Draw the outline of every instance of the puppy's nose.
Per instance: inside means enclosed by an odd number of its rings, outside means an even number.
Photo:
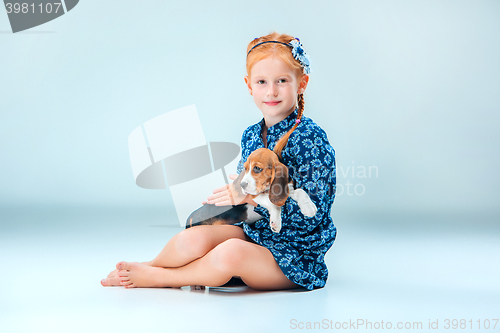
[[[244,181],[243,180],[240,184],[240,186],[244,189],[247,187],[248,183]]]

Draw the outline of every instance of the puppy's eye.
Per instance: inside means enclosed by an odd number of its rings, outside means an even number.
[[[256,166],[253,168],[253,170],[255,173],[259,173],[263,170],[262,169]]]

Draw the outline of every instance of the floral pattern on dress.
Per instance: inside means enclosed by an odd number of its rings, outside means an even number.
[[[325,254],[334,243],[337,231],[331,216],[331,208],[335,197],[336,181],[335,151],[329,143],[326,133],[311,119],[303,116],[300,123],[290,136],[287,145],[282,151],[281,160],[289,168],[289,176],[295,180],[296,188],[301,188],[306,191],[318,209],[315,216],[308,218],[302,214],[296,202],[289,197],[286,201],[281,213],[282,221],[282,227],[280,233],[274,233],[271,229],[269,223],[269,212],[259,204],[254,210],[264,218],[252,224],[239,223],[243,228],[245,233],[257,243],[269,249],[285,276],[293,282],[310,290],[324,287],[328,276],[328,270],[324,260]],[[259,123],[249,126],[243,133],[241,142],[242,156],[237,168],[238,175],[243,169],[243,164],[254,150],[265,147],[261,135],[264,122],[263,118]],[[297,115],[297,109],[287,117],[267,130],[267,141],[269,149],[273,149],[280,137],[294,126]]]

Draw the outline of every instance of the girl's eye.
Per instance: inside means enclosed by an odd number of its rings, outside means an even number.
[[[253,168],[253,170],[255,173],[259,173],[263,170],[262,169],[256,166],[256,167]]]
[[[288,81],[285,79],[279,79],[278,82],[280,83],[284,83]]]
[[[264,84],[266,82],[264,80],[260,80],[256,83],[260,84]]]

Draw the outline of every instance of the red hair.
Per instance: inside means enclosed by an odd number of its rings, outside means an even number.
[[[247,51],[246,67],[248,76],[250,79],[251,69],[255,63],[266,58],[273,57],[277,57],[286,63],[290,68],[296,72],[296,75],[300,82],[303,74],[303,69],[301,64],[292,56],[291,48],[279,43],[265,43],[252,49],[257,44],[268,41],[276,41],[287,44],[296,38],[290,35],[273,32],[272,33],[255,39],[248,44]],[[288,141],[289,137],[298,125],[297,122],[275,145],[274,151],[281,159],[281,153]],[[298,106],[298,112],[297,119],[301,120],[304,110],[304,99],[303,94],[298,94],[297,104]],[[249,53],[248,53],[251,49],[253,50]]]

